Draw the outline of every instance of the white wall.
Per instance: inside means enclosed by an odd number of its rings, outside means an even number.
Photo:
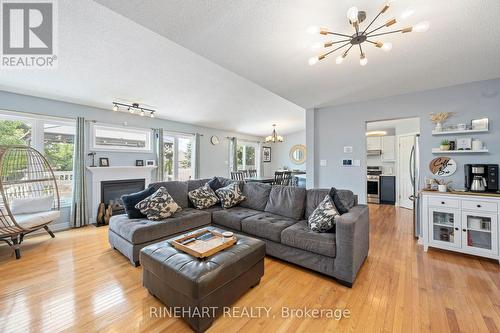
[[[291,147],[298,144],[306,145],[306,131],[300,131],[283,136],[285,141],[281,143],[268,144],[264,143],[263,146],[267,146],[271,147],[271,163],[263,163],[263,170],[265,176],[272,176],[276,170],[280,170],[285,166],[289,169],[293,169],[306,170],[306,163],[298,165],[293,163],[290,159],[289,154]]]
[[[457,174],[449,178],[456,187],[464,187],[463,165],[467,163],[500,163],[500,92],[500,78],[404,95],[390,97],[364,102],[306,111],[308,146],[310,139],[314,147],[313,153],[309,148],[308,181],[312,181],[315,187],[328,187],[333,186],[350,189],[359,195],[360,202],[366,202],[366,144],[365,133],[367,121],[412,117],[420,117],[421,146],[420,183],[430,175],[427,166],[436,155],[431,154],[432,147],[438,147],[442,137],[430,135],[434,126],[428,119],[430,112],[455,112],[456,116],[449,120],[448,123],[470,122],[471,120],[486,117],[490,118],[490,132],[472,135],[486,143],[490,151],[488,154],[452,155],[458,166]],[[361,159],[361,167],[343,168],[340,161],[345,158]],[[343,146],[351,146],[355,149],[352,154],[343,154]],[[326,160],[328,165],[320,168],[320,160]],[[309,180],[313,174],[313,180]]]

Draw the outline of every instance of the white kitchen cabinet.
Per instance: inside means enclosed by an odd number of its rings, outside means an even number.
[[[383,136],[381,141],[382,149],[381,160],[384,162],[395,162],[396,156],[396,148],[395,146],[396,140],[395,136]]]
[[[428,247],[432,247],[459,252],[496,259],[500,261],[499,244],[499,230],[498,225],[499,217],[500,197],[483,195],[485,196],[429,192],[424,191],[422,195],[422,220],[424,243],[424,250],[428,251]]]
[[[382,137],[372,136],[371,137],[367,137],[367,150],[381,150],[382,148]]]

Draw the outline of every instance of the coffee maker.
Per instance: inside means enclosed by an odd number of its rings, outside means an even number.
[[[499,165],[495,164],[465,164],[465,187],[467,191],[480,192],[497,192],[499,189],[498,181],[499,183]]]

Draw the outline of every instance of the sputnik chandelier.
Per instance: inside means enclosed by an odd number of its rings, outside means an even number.
[[[383,42],[374,38],[386,35],[398,33],[420,32],[424,32],[428,30],[429,26],[429,22],[423,22],[401,29],[389,31],[385,31],[381,29],[390,27],[398,22],[394,17],[388,20],[380,26],[370,29],[380,16],[388,10],[393,1],[388,1],[370,23],[362,30],[360,24],[366,20],[366,11],[360,11],[355,7],[351,7],[347,12],[347,16],[349,23],[355,30],[353,35],[339,33],[330,31],[326,28],[310,27],[307,32],[314,34],[318,33],[325,36],[330,35],[343,38],[340,40],[331,40],[314,46],[328,48],[341,44],[341,45],[329,51],[309,59],[309,65],[314,65],[319,61],[324,59],[331,54],[345,48],[340,55],[336,56],[336,63],[341,64],[347,56],[352,47],[359,48],[360,54],[360,65],[365,66],[368,62],[366,54],[363,48],[364,43],[368,43],[387,52],[392,49],[392,43],[388,42]]]

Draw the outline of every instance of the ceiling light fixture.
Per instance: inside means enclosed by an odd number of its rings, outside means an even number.
[[[386,52],[392,50],[392,43],[377,41],[372,38],[397,33],[420,32],[426,32],[429,28],[429,22],[422,22],[415,25],[401,29],[389,31],[385,31],[380,32],[381,29],[389,27],[397,23],[397,19],[393,18],[388,20],[378,27],[369,30],[372,25],[376,22],[378,18],[388,10],[391,5],[392,1],[388,1],[379,12],[367,26],[362,30],[359,25],[366,20],[366,11],[360,11],[355,7],[351,7],[347,12],[347,16],[349,23],[355,30],[354,34],[347,34],[332,32],[325,28],[311,27],[308,29],[308,33],[326,35],[331,35],[342,38],[336,41],[330,41],[323,43],[324,48],[328,48],[341,43],[341,45],[331,50],[309,59],[309,65],[314,65],[336,51],[346,48],[342,55],[336,57],[336,63],[341,64],[352,47],[358,47],[360,52],[360,65],[365,66],[368,62],[368,60],[362,46],[365,42],[370,43]],[[410,16],[413,12],[412,10],[410,14],[406,13],[406,17]],[[313,46],[317,49],[318,42]]]
[[[273,124],[273,130],[271,135],[266,137],[265,140],[266,143],[279,143],[284,141],[283,137],[279,135],[278,136],[275,127],[276,129],[276,124]]]
[[[370,131],[366,132],[366,135],[367,137],[372,136],[385,136],[387,135],[387,131],[377,130],[379,131]]]
[[[112,102],[113,105],[112,110],[117,113],[120,109],[120,107],[126,108],[127,111],[132,114],[137,114],[143,117],[147,115],[148,115],[152,118],[154,118],[154,114],[156,110],[145,108],[140,106],[139,103],[126,104],[118,102]]]

